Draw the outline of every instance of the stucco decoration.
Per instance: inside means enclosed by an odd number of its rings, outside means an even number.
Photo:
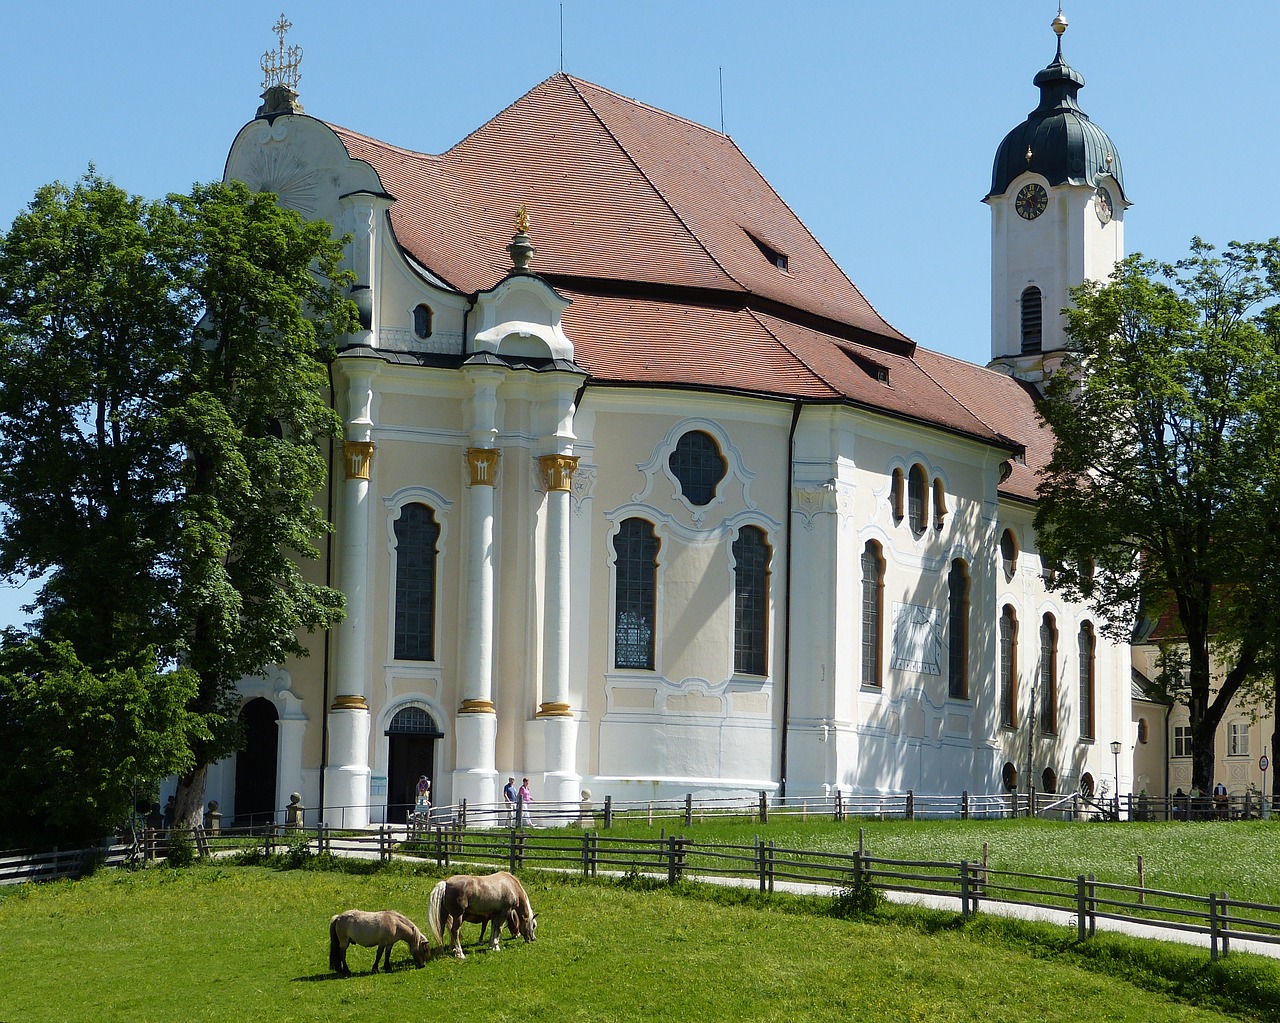
[[[492,289],[479,295],[474,313],[478,327],[472,347],[478,352],[489,352],[506,357],[552,359],[572,362],[574,355],[572,344],[562,328],[560,315],[569,302],[538,277],[532,274],[507,277]]]
[[[272,126],[263,125],[260,148],[250,158],[243,172],[244,183],[253,191],[276,193],[282,206],[292,209],[307,217],[314,217],[318,210],[319,176],[315,169],[304,164],[294,149],[270,144],[285,139],[288,131],[287,120],[281,119]]]
[[[797,485],[793,490],[793,511],[801,517],[803,527],[812,532],[815,518],[822,514],[834,514],[839,516],[842,522],[847,520],[852,516],[854,508],[854,487],[832,479],[821,484],[813,485]]]
[[[739,503],[748,510],[756,511],[757,505],[749,493],[756,474],[747,467],[741,452],[730,440],[723,428],[713,420],[701,417],[689,417],[676,422],[657,446],[649,461],[636,467],[645,475],[645,486],[631,498],[637,504],[661,500],[669,494],[671,500],[687,512],[695,528],[701,528],[713,508],[724,514],[724,506]],[[680,483],[672,473],[669,464],[671,454],[682,437],[692,431],[702,431],[714,439],[726,464],[726,474],[717,484],[714,497],[704,506],[693,505],[682,493]]]
[[[570,492],[574,513],[577,517],[582,515],[588,501],[592,498],[597,480],[598,466],[579,462],[578,467],[572,478]]]

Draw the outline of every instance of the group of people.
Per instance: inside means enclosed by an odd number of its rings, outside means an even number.
[[[514,776],[510,776],[503,790],[503,795],[507,811],[507,823],[509,827],[517,822],[517,810],[520,823],[528,823],[528,805],[532,800],[528,777],[523,778],[520,787],[516,789]]]

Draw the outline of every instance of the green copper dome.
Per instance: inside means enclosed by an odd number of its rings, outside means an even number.
[[[1015,178],[1029,170],[1044,176],[1051,185],[1066,183],[1097,186],[1106,174],[1111,174],[1124,200],[1123,172],[1118,150],[1104,130],[1093,122],[1078,105],[1076,94],[1084,84],[1084,78],[1064,61],[1062,53],[1061,31],[1055,21],[1055,31],[1060,31],[1055,59],[1035,76],[1034,83],[1041,90],[1040,102],[1023,123],[1008,133],[996,152],[989,198],[1004,193]]]

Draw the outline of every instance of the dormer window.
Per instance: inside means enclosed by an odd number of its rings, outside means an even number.
[[[770,264],[783,271],[789,272],[789,261],[786,254],[774,248],[754,235],[747,232],[749,237]]]
[[[432,332],[433,311],[427,304],[420,304],[413,310],[414,322],[414,333],[418,338],[423,339],[429,338]]]

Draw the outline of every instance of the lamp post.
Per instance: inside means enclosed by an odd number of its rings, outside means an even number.
[[[1119,795],[1118,760],[1122,747],[1122,742],[1118,740],[1113,740],[1110,745],[1115,767],[1115,788],[1114,792],[1116,820],[1120,820],[1119,811],[1120,804]]]

